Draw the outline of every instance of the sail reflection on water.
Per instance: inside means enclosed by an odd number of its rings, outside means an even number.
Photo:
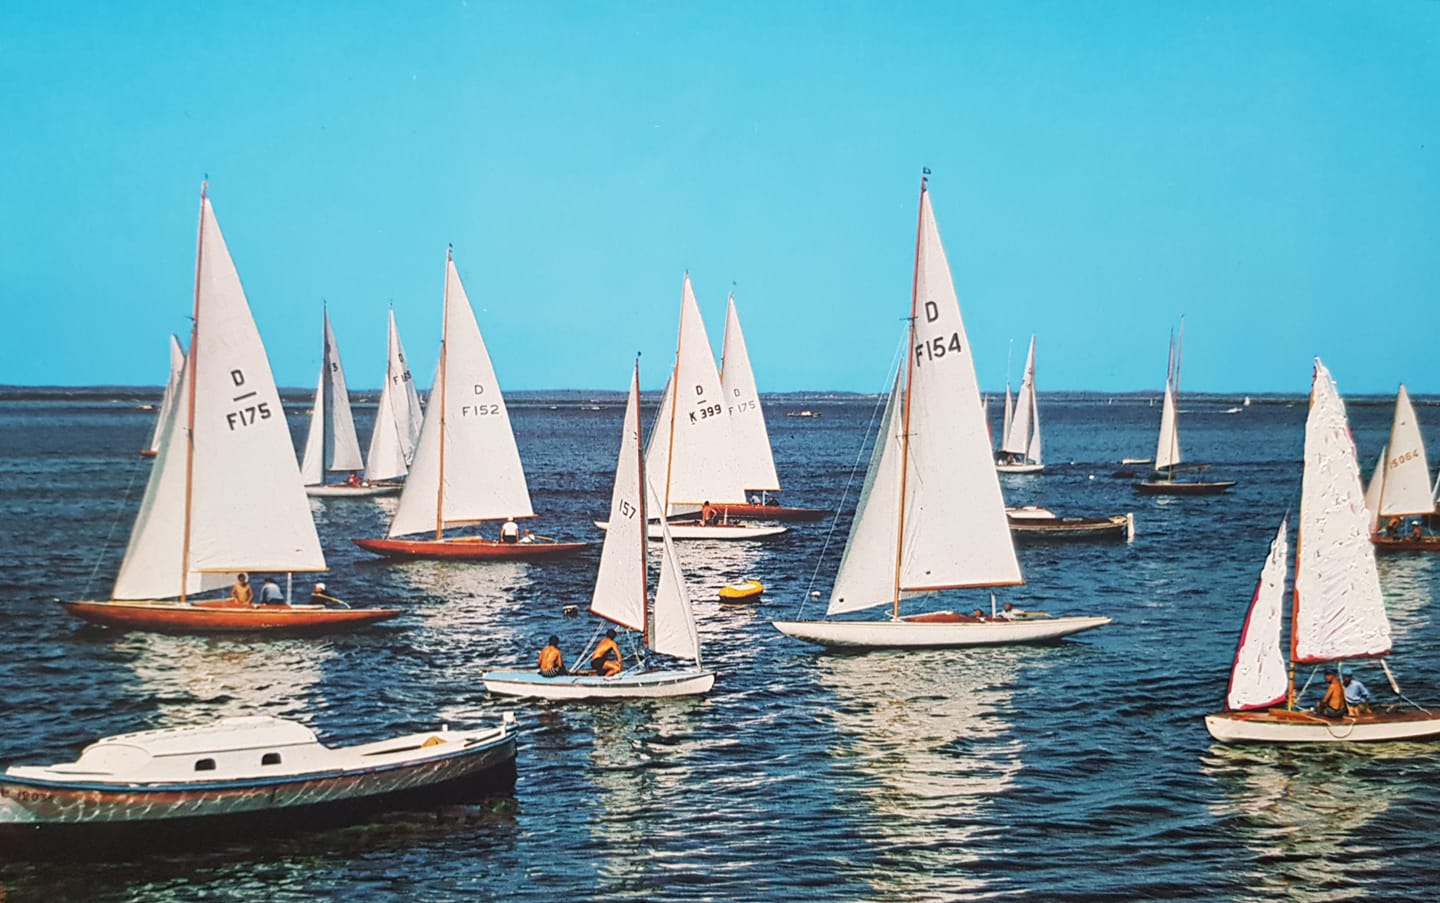
[[[894,868],[869,869],[865,877],[879,898],[892,899],[970,894],[986,889],[988,869],[977,869],[999,817],[992,800],[1014,786],[1022,765],[1023,746],[1011,733],[1014,685],[1027,649],[994,649],[965,653],[941,650],[872,655],[861,660],[846,656],[816,656],[817,682],[833,692],[835,699],[817,713],[835,726],[837,745],[831,757],[844,782],[867,806],[856,833],[868,839],[878,860],[905,864]]]

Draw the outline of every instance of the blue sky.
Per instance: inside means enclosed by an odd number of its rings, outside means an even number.
[[[1168,332],[1185,315],[1184,389],[1218,392],[1307,391],[1312,355],[1323,356],[1345,392],[1440,391],[1440,2],[1341,2],[547,3],[16,3],[0,6],[0,378],[8,384],[160,384],[169,333],[189,334],[198,189],[204,175],[281,385],[311,386],[319,364],[321,302],[327,299],[351,385],[373,388],[383,376],[386,308],[392,302],[418,381],[427,386],[437,353],[445,244],[451,243],[505,389],[624,388],[634,351],[644,351],[646,389],[659,387],[673,355],[682,273],[690,271],[717,354],[732,281],[761,390],[882,390],[909,301],[920,167],[932,168],[931,190],[984,387],[1003,387],[1011,339],[1016,383],[1026,340],[1037,332],[1040,389],[1146,390],[1163,385]]]

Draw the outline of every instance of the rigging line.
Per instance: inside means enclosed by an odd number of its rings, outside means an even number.
[[[132,467],[132,471],[124,492],[119,500],[115,518],[113,518],[108,532],[97,553],[95,565],[83,588],[82,598],[88,598],[91,594],[91,589],[96,583],[99,570],[111,545],[116,528],[120,521],[120,516],[127,507],[132,496],[134,485],[142,464],[148,463],[142,460],[137,460]]]
[[[855,482],[857,472],[863,473],[862,462],[866,460],[866,451],[873,446],[868,441],[873,435],[876,442],[882,441],[883,437],[878,436],[876,423],[882,415],[889,398],[889,390],[880,393],[874,406],[858,447],[854,461],[839,503],[829,525],[813,571],[804,591],[797,616],[803,617],[805,605],[812,595],[831,544]],[[886,372],[889,377],[884,385],[893,386],[895,374],[903,357],[909,353],[909,332],[907,327],[897,344]]]

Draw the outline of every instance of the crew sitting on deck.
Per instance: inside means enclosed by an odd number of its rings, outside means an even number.
[[[1342,680],[1346,704],[1351,714],[1369,712],[1371,708],[1370,704],[1373,696],[1364,683],[1347,673],[1343,675]]]
[[[706,500],[702,505],[701,514],[701,520],[704,525],[717,525],[720,519],[720,514],[717,508],[711,504],[710,500]]]
[[[250,606],[254,599],[254,591],[249,582],[248,573],[238,573],[234,584],[231,589],[230,602],[240,606]]]
[[[539,671],[542,676],[551,677],[566,674],[562,653],[558,646],[558,635],[550,635],[547,644],[539,653],[538,662]]]
[[[285,605],[287,602],[283,593],[274,577],[265,577],[257,600],[259,605]]]
[[[1316,706],[1315,713],[1323,718],[1342,718],[1348,714],[1344,688],[1334,671],[1325,671],[1324,676],[1327,683],[1327,688],[1321,702]]]
[[[349,608],[348,604],[337,598],[328,595],[326,591],[326,585],[322,582],[317,582],[314,586],[311,597],[311,603],[328,607],[345,608]]]
[[[591,657],[591,665],[593,670],[602,677],[608,677],[618,674],[623,668],[622,662],[623,658],[615,639],[616,631],[612,628],[606,630],[606,636],[597,645]]]
[[[1402,525],[1402,520],[1398,517],[1391,517],[1387,523],[1386,530],[1387,535],[1397,538],[1400,534],[1400,529]]]
[[[1012,620],[1018,617],[1023,613],[1016,609],[1012,602],[1005,602],[1001,611],[997,615],[998,619],[1008,620]]]
[[[530,529],[526,528],[523,532],[523,534],[519,541],[521,544],[527,544],[535,542],[535,538]]]
[[[971,617],[977,621],[984,621],[986,618],[982,609],[978,608],[973,610]]]
[[[507,518],[500,528],[500,541],[503,543],[518,543],[520,539],[520,529],[517,523],[511,518]]]
[[[1411,532],[1411,539],[1418,541],[1422,539],[1423,535],[1422,527],[1420,521],[1418,519],[1412,523]]]
[[[355,471],[352,471],[346,481],[346,485],[350,487],[359,487],[361,484],[359,473]]]

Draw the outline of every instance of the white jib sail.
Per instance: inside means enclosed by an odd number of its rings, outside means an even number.
[[[1390,627],[1383,603],[1355,452],[1344,405],[1330,374],[1317,357],[1309,412],[1306,427],[1295,579],[1294,660],[1301,662],[1317,662],[1383,654],[1391,647]]]
[[[158,450],[167,416],[174,406],[185,361],[185,355],[177,337],[172,334],[169,344],[170,369],[159,410],[155,427],[146,450],[151,451]]]
[[[1380,497],[1385,478],[1385,463],[1388,447],[1383,445],[1365,493],[1365,503],[1369,518],[1370,531],[1374,533],[1379,523]]]
[[[645,507],[642,503],[641,489],[644,478],[640,436],[638,366],[630,386],[614,480],[608,525],[603,543],[590,610],[594,614],[636,631],[644,631],[647,592]]]
[[[1001,450],[1004,450],[1010,443],[1014,413],[1013,399],[1010,387],[1007,381],[1002,422]]]
[[[1431,490],[1428,462],[1415,411],[1404,384],[1398,390],[1387,455],[1385,459],[1383,482],[1378,509],[1379,516],[1383,518],[1431,513],[1436,508]]]
[[[732,455],[732,434],[719,375],[688,275],[684,278],[676,362],[671,388],[673,406],[669,442],[661,446],[652,439],[647,456],[647,471],[654,474],[655,490],[666,497],[669,505],[698,505],[707,500],[717,503],[743,503],[746,499],[741,478]],[[666,474],[665,455],[669,455],[668,486],[660,484],[658,476]],[[668,511],[656,509],[651,516],[663,517]]]
[[[698,637],[684,577],[668,527],[662,520],[662,554],[659,580],[655,596],[649,646],[655,652],[680,658],[693,659],[698,667],[701,663]]]
[[[771,492],[780,489],[771,446],[747,348],[732,293],[728,300],[726,325],[722,348],[721,382],[733,438],[732,452],[744,489]]]
[[[444,336],[442,340],[442,365],[429,400],[415,457],[388,534],[392,537],[437,529],[437,498],[443,494],[443,510],[439,513],[445,527],[484,520],[533,516],[529,492],[507,410],[493,366],[453,260],[447,259]],[[445,445],[443,472],[441,462],[441,442]]]
[[[364,466],[360,450],[342,364],[327,311],[324,315],[322,363],[301,470],[306,486],[323,484],[325,472],[348,472],[361,470]]]
[[[988,442],[972,355],[941,239],[930,205],[928,192],[922,191],[909,370],[907,467],[902,544],[901,588],[916,591],[946,588],[1018,584],[1023,583],[1005,513],[1005,505]]]
[[[389,480],[405,476],[415,455],[423,417],[420,401],[399,337],[394,315],[392,310],[389,315],[387,370],[384,384],[380,393],[375,422],[367,457],[366,480],[371,481]]]
[[[229,585],[237,572],[324,571],[324,558],[299,473],[285,415],[260,336],[208,198],[202,197],[195,320],[188,362],[175,408],[168,418],[161,445],[115,586],[114,599],[166,598]],[[186,436],[190,392],[194,391],[193,466],[190,488],[190,557],[184,562],[186,486]]]
[[[1037,405],[1035,396],[1034,371],[1035,338],[1032,334],[1021,384],[1015,403],[1013,420],[1006,434],[1006,441],[1002,451],[1022,456],[1037,463],[1039,462]]]
[[[1232,670],[1226,705],[1232,711],[1265,708],[1284,702],[1288,691],[1287,656],[1282,646],[1282,619],[1286,570],[1288,557],[1288,519],[1283,519],[1272,542],[1245,621]]]
[[[861,610],[893,602],[896,583],[896,565],[898,557],[901,468],[903,442],[901,410],[904,404],[902,363],[889,396],[870,460],[827,610],[829,615]]]

